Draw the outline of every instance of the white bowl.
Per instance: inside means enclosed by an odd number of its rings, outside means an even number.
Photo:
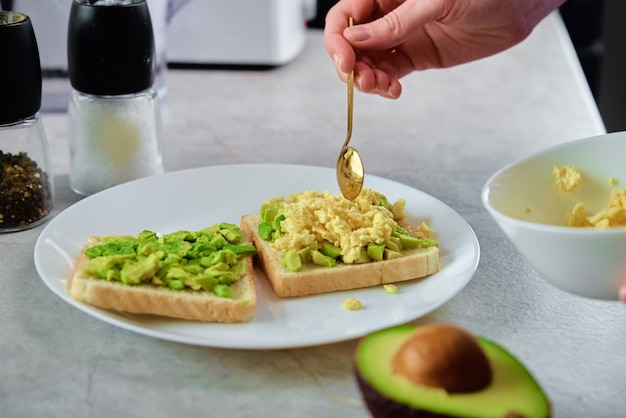
[[[571,227],[565,225],[565,214],[571,211],[576,203],[583,202],[588,212],[595,213],[608,206],[609,195],[612,190],[626,188],[626,132],[617,132],[568,142],[552,147],[506,166],[493,175],[486,183],[482,192],[482,202],[498,225],[535,270],[546,280],[557,287],[573,294],[596,299],[618,300],[618,287],[626,280],[626,227],[612,228],[603,230]],[[582,174],[582,185],[569,193],[556,190],[553,169],[555,165],[573,166]],[[614,178],[619,182],[614,185],[609,183],[609,178]]]

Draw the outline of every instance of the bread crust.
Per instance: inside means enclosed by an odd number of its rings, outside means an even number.
[[[303,296],[342,290],[361,288],[422,278],[436,273],[440,269],[438,247],[423,248],[406,251],[405,256],[396,259],[350,265],[338,264],[333,267],[322,267],[310,264],[305,264],[300,272],[291,272],[284,267],[282,261],[283,253],[274,251],[269,243],[258,236],[258,225],[261,218],[257,215],[245,215],[241,218],[240,229],[250,236],[257,249],[257,259],[275,293],[279,297],[286,297]]]
[[[252,319],[255,312],[257,300],[254,280],[253,257],[246,257],[246,274],[236,282],[230,286],[233,295],[232,299],[220,297],[207,291],[181,290],[173,290],[163,286],[143,285],[126,285],[121,283],[88,277],[82,273],[84,265],[89,261],[83,250],[101,242],[102,236],[90,236],[81,253],[66,284],[68,295],[76,300],[99,308],[137,314],[148,314],[196,321],[228,323],[246,322]]]

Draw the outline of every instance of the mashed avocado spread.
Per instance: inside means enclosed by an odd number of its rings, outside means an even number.
[[[245,257],[256,254],[256,249],[253,245],[243,243],[243,234],[235,224],[222,223],[197,231],[182,230],[158,236],[155,232],[145,230],[136,236],[118,236],[104,237],[100,244],[88,248],[84,251],[89,259],[82,272],[89,277],[121,282],[126,285],[148,284],[167,287],[174,290],[188,289],[210,291],[219,296],[228,298],[233,297],[229,286],[246,273]]]

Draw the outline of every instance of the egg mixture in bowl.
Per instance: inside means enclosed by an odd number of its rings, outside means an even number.
[[[586,297],[613,300],[618,299],[618,290],[621,284],[626,282],[626,213],[624,209],[626,201],[626,132],[610,134],[566,142],[517,161],[501,169],[486,182],[482,194],[483,204],[506,235],[540,275],[555,286],[572,293]]]

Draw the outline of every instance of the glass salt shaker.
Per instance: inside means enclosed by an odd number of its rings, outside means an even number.
[[[70,187],[78,194],[89,195],[118,184],[143,177],[159,174],[164,171],[162,152],[162,131],[158,96],[153,86],[155,61],[154,40],[150,15],[146,0],[72,0],[68,28],[68,69],[72,89],[68,106],[70,159]]]
[[[41,106],[42,84],[41,68],[38,48],[31,20],[26,14],[9,11],[0,11],[0,55],[2,59],[0,68],[0,232],[15,232],[36,226],[47,220],[51,214],[53,203],[53,178],[51,174],[47,140],[39,112]]]

